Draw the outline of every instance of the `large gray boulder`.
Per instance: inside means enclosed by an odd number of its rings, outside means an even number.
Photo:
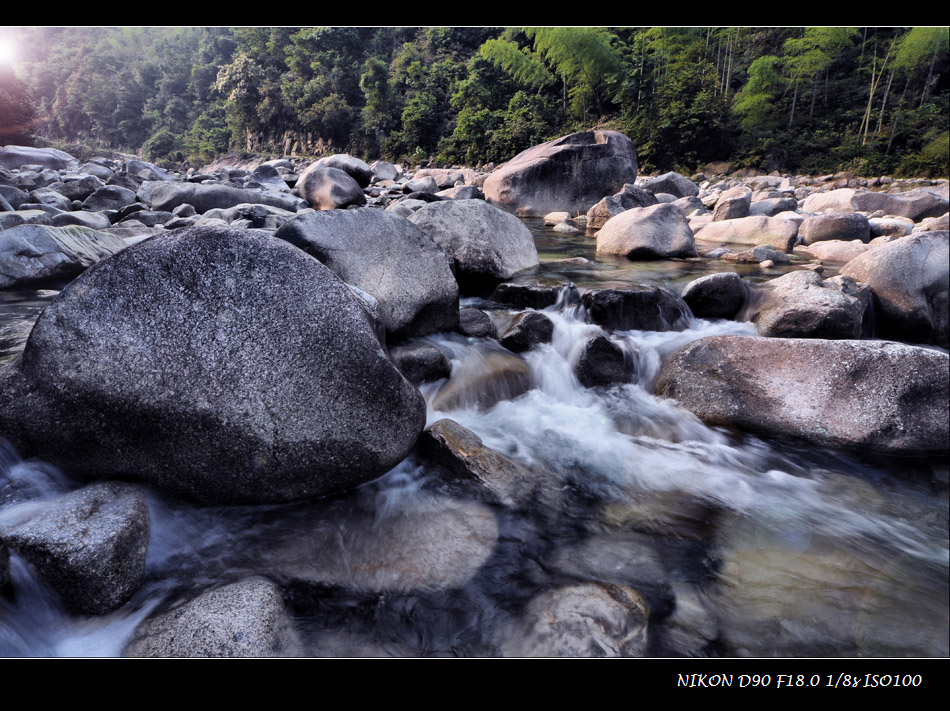
[[[870,238],[870,226],[866,217],[858,213],[831,213],[822,215],[806,216],[799,228],[799,233],[805,244],[812,244],[816,242],[827,240],[836,240],[849,241],[857,239],[867,243]]]
[[[740,218],[749,216],[752,197],[752,190],[743,184],[724,191],[717,201],[713,211],[712,221],[717,221]]]
[[[82,226],[58,227],[34,224],[24,224],[0,231],[0,289],[15,288],[26,285],[55,284],[71,279],[102,259],[125,249],[126,245],[120,238]]]
[[[894,454],[946,454],[950,448],[950,423],[948,419],[948,389],[950,382],[950,358],[946,353],[892,342],[873,341],[759,338],[723,336],[697,340],[673,352],[664,363],[655,386],[657,394],[673,399],[710,425],[731,427],[771,436],[799,438],[823,445]]]
[[[760,335],[772,337],[797,338],[852,339],[861,338],[862,324],[866,305],[858,298],[842,291],[834,281],[824,281],[815,271],[799,270],[768,281],[756,290],[760,299],[748,315],[749,320],[755,323]],[[857,291],[856,285],[851,280],[850,291]]]
[[[585,292],[581,298],[589,321],[612,331],[625,330],[664,331],[682,330],[688,326],[691,316],[689,308],[681,298],[665,289],[651,285],[631,285],[624,289],[606,289]]]
[[[139,626],[123,653],[125,657],[265,657],[290,656],[299,653],[299,643],[277,586],[264,578],[252,578],[210,590],[165,612],[152,616]]]
[[[377,301],[379,315],[391,337],[401,338],[457,329],[459,321],[458,286],[451,269],[452,263],[447,254],[413,223],[392,213],[376,209],[365,209],[307,212],[284,224],[275,234],[314,256],[345,281],[371,294]]]
[[[634,259],[659,259],[697,256],[693,235],[686,216],[679,208],[667,203],[662,203],[653,206],[626,210],[607,221],[597,234],[596,251],[600,254],[612,254]]]
[[[753,245],[768,245],[783,251],[791,250],[797,240],[799,227],[796,222],[780,217],[751,216],[747,217],[711,222],[701,227],[694,235],[695,240],[705,242]]]
[[[0,528],[0,539],[33,565],[39,574],[61,597],[69,609],[86,614],[102,614],[120,607],[133,595],[143,580],[149,536],[149,513],[144,496],[136,486],[118,482],[96,483],[47,503],[43,509],[5,529]]]
[[[675,198],[679,198],[695,196],[699,194],[699,187],[692,181],[689,178],[672,171],[648,180],[641,185],[642,188],[656,194],[660,193],[673,195]]]
[[[874,295],[877,329],[882,337],[932,344],[948,347],[948,307],[950,303],[950,241],[947,230],[913,234],[871,249],[845,264],[839,273],[869,285]]]
[[[465,280],[478,281],[495,281],[509,279],[518,272],[538,266],[539,260],[532,233],[519,219],[481,200],[451,200],[431,203],[413,213],[408,219],[417,226],[455,260],[457,278],[464,284]]]
[[[696,317],[707,319],[713,318],[734,319],[748,300],[749,288],[736,272],[721,272],[701,277],[688,283],[680,295]]]
[[[37,165],[54,170],[63,170],[71,165],[78,164],[78,160],[66,152],[52,148],[41,148],[11,145],[0,148],[0,167],[12,169],[17,169],[24,165]]]
[[[214,208],[224,209],[247,203],[268,205],[296,212],[301,202],[292,196],[258,190],[237,188],[224,185],[162,182],[151,185],[146,198],[154,211],[172,211],[177,207],[184,204],[191,204],[198,213],[202,214]]]
[[[519,154],[489,176],[484,182],[484,191],[487,199],[511,211],[524,215],[542,216],[552,211],[565,210],[574,213],[583,213],[603,197],[615,193],[626,183],[634,183],[637,173],[636,151],[631,140],[619,132],[598,130],[572,134],[533,147]]]
[[[359,206],[366,204],[366,197],[358,183],[347,173],[337,168],[329,167],[321,167],[314,163],[300,177],[296,185],[302,198],[312,207],[318,210],[330,210],[344,208],[352,205]]]
[[[374,174],[370,166],[360,159],[348,154],[335,154],[320,159],[314,164],[318,167],[323,168],[333,168],[341,170],[349,175],[356,181],[360,188],[367,187],[372,180]]]
[[[38,456],[78,475],[137,478],[195,499],[220,502],[283,501],[331,494],[379,477],[405,457],[425,424],[425,404],[419,392],[402,377],[384,354],[362,302],[325,266],[292,245],[264,234],[221,227],[192,227],[141,242],[86,272],[52,301],[36,323],[21,358],[0,375],[0,430],[24,456]]]
[[[948,211],[948,198],[925,189],[915,190],[902,193],[875,192],[848,188],[812,194],[803,201],[802,209],[807,212],[847,212],[856,211],[871,212],[882,211],[886,214],[910,218],[916,222],[927,217],[936,217]]]
[[[599,230],[608,220],[626,210],[654,205],[658,202],[655,195],[632,184],[625,184],[621,190],[615,194],[604,198],[590,208],[587,213],[587,230]]]

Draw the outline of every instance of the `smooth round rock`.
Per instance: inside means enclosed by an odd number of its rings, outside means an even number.
[[[24,456],[37,456],[79,475],[134,477],[198,500],[222,502],[274,502],[321,496],[347,489],[382,475],[405,457],[425,424],[425,402],[385,356],[363,303],[324,265],[295,247],[266,234],[215,227],[193,227],[140,242],[83,274],[51,303],[37,321],[21,358],[0,376],[0,430]]]

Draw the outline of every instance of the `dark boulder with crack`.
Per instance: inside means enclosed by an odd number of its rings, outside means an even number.
[[[321,496],[347,489],[382,475],[406,456],[425,424],[425,402],[392,364],[381,347],[366,309],[353,292],[320,262],[290,244],[262,233],[219,227],[193,227],[140,242],[83,274],[52,301],[37,321],[21,357],[0,374],[0,430],[24,456],[38,456],[79,476],[138,478],[184,496],[214,502],[274,502]]]

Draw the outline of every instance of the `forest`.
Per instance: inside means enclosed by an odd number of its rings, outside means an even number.
[[[949,144],[948,27],[539,27],[535,28],[467,27],[0,27],[0,144],[52,145],[73,150],[133,152],[166,167],[198,167],[227,152],[316,156],[342,152],[409,163],[482,165],[503,162],[529,146],[574,131],[597,127],[619,130],[635,141],[642,172],[674,170],[690,174],[716,162],[738,168],[816,174],[846,170],[860,176],[881,175],[947,177]]]

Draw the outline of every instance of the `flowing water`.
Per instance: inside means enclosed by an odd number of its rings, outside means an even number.
[[[152,524],[144,584],[127,605],[107,616],[71,616],[22,559],[10,554],[10,583],[0,599],[0,656],[106,656],[120,654],[137,624],[156,608],[220,583],[262,574],[281,584],[302,653],[317,656],[491,656],[523,649],[524,610],[544,592],[585,583],[629,586],[640,592],[650,610],[644,653],[655,656],[948,656],[948,497],[947,460],[875,458],[793,442],[773,441],[708,427],[673,403],[652,396],[652,383],[666,354],[693,339],[722,334],[755,334],[751,324],[694,319],[685,331],[610,333],[636,366],[637,383],[592,389],[581,387],[572,368],[585,339],[603,331],[585,322],[576,300],[564,299],[545,311],[555,324],[554,341],[526,353],[533,383],[529,392],[490,406],[473,404],[437,412],[432,404],[442,382],[424,385],[429,424],[449,417],[531,472],[536,481],[531,498],[520,506],[500,506],[461,495],[441,480],[437,469],[417,454],[360,490],[319,501],[284,506],[202,507],[175,501],[146,488]],[[553,283],[573,282],[579,288],[648,282],[678,289],[691,278],[731,265],[705,260],[633,263],[595,258],[592,239],[557,235],[532,222],[543,264],[538,276]],[[0,527],[81,484],[40,461],[23,461],[9,447],[0,448]],[[18,352],[30,323],[51,293],[6,294],[0,309],[0,363]],[[454,374],[478,378],[497,343],[442,333],[427,339],[451,358]],[[500,324],[511,314],[495,305],[491,315]],[[754,280],[768,278],[755,266],[742,274]],[[493,306],[479,299],[464,299],[462,305]]]

